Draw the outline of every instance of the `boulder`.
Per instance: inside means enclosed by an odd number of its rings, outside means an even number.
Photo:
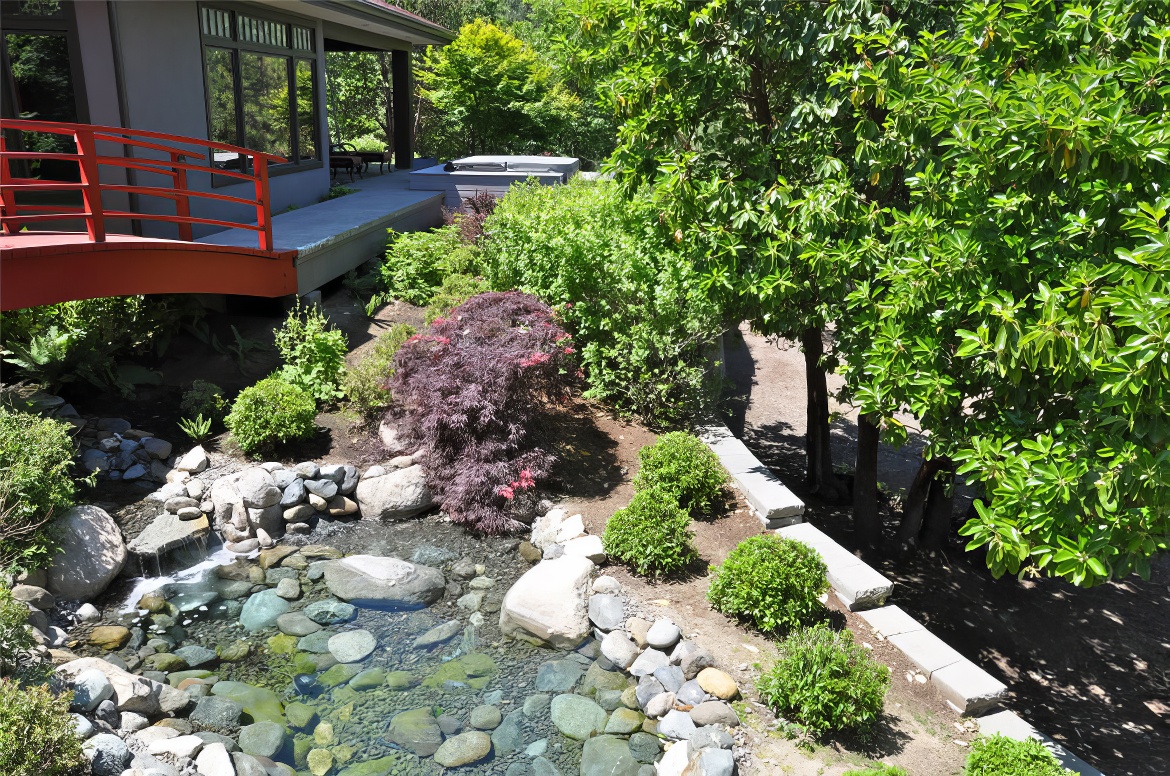
[[[475,762],[487,757],[491,750],[491,738],[485,733],[478,731],[469,731],[456,736],[445,741],[434,754],[435,761],[445,767],[453,768]]]
[[[354,492],[357,503],[364,518],[400,520],[422,513],[433,505],[433,497],[427,485],[425,473],[421,465],[415,465],[404,469],[391,471],[380,476],[361,478]]]
[[[722,700],[733,700],[738,694],[738,687],[735,681],[726,673],[716,668],[708,667],[700,671],[695,678],[704,691]]]
[[[269,721],[262,721],[244,727],[240,730],[239,739],[240,748],[244,753],[261,757],[272,758],[278,754],[285,745],[286,730],[282,725]]]
[[[120,776],[128,766],[132,758],[132,754],[127,746],[118,736],[108,733],[99,733],[83,743],[83,753],[90,763],[90,768],[94,776]]]
[[[565,556],[551,560],[543,560],[527,571],[506,594],[501,605],[499,627],[507,635],[531,635],[558,648],[573,649],[589,635],[588,601],[593,563],[586,558]]]
[[[686,712],[671,710],[660,719],[657,726],[657,733],[661,736],[673,740],[680,740],[689,739],[696,729],[694,721]]]
[[[373,653],[377,646],[377,641],[373,634],[366,630],[357,630],[355,631],[347,631],[334,635],[329,639],[328,646],[330,654],[340,663],[359,663]]]
[[[439,600],[443,594],[446,582],[441,572],[431,567],[411,563],[397,558],[366,555],[357,555],[323,563],[326,586],[333,595],[358,606],[395,609],[425,607]]]
[[[614,735],[601,735],[587,740],[582,751],[580,770],[581,776],[637,776],[640,764],[632,754],[626,741]]]
[[[245,603],[240,615],[240,623],[250,632],[259,630],[275,625],[279,617],[290,610],[290,604],[278,595],[275,589],[266,589],[251,596]]]
[[[412,646],[417,649],[425,649],[446,642],[463,631],[462,623],[456,620],[452,620],[434,627],[430,629],[422,635],[415,639]]]
[[[593,624],[603,631],[609,632],[620,628],[624,619],[624,606],[620,598],[614,595],[606,594],[594,594],[589,600],[589,617]]]
[[[681,632],[677,625],[666,619],[658,619],[647,632],[646,639],[649,646],[659,650],[667,650],[673,648],[680,638]]]
[[[573,694],[563,694],[555,697],[551,703],[550,714],[553,723],[562,734],[576,740],[584,741],[604,731],[608,718],[607,713],[595,702],[585,697]]]
[[[96,708],[101,702],[114,697],[114,688],[103,672],[95,669],[87,669],[76,676],[73,681],[73,696],[70,707],[72,711],[81,712],[89,712]]]
[[[601,537],[594,535],[586,535],[569,540],[564,545],[564,554],[570,556],[579,556],[587,558],[597,565],[604,564],[607,560],[607,555],[604,550]]]
[[[79,658],[58,666],[56,672],[62,679],[71,685],[75,683],[80,675],[90,670],[96,670],[102,673],[111,684],[114,692],[112,699],[118,710],[135,712],[150,716],[157,715],[161,710],[160,698],[165,686],[149,679],[132,674],[100,658]]]
[[[282,493],[276,486],[271,473],[262,467],[257,466],[244,470],[235,476],[235,486],[247,508],[262,509],[280,504]]]
[[[699,751],[692,756],[687,766],[683,771],[683,776],[732,776],[735,772],[735,761],[731,752],[720,748],[708,747]]]
[[[54,558],[47,572],[49,590],[56,595],[66,599],[87,601],[99,595],[122,570],[127,558],[127,550],[119,527],[105,511],[95,506],[83,505],[70,508],[57,523],[56,535],[62,549]]]
[[[738,715],[730,705],[721,701],[706,701],[696,705],[689,711],[689,715],[696,725],[705,725],[721,724],[730,727],[738,726],[740,722]]]
[[[208,467],[210,460],[205,450],[200,446],[196,446],[181,457],[175,465],[175,469],[195,474],[203,471]]]
[[[230,755],[224,743],[214,742],[205,745],[195,761],[196,771],[203,776],[235,776],[235,769]]]
[[[164,512],[154,519],[127,547],[130,552],[140,557],[153,559],[203,537],[210,532],[209,520],[204,516],[189,520],[182,520],[175,514]]]
[[[424,707],[399,713],[393,717],[385,735],[387,739],[409,750],[421,758],[433,755],[439,748],[443,740],[443,735],[431,707]]]

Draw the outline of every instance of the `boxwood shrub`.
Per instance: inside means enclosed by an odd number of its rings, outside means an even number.
[[[815,550],[803,543],[771,534],[749,537],[739,544],[719,567],[713,567],[708,597],[714,608],[726,614],[746,620],[764,632],[782,632],[811,623],[821,615],[823,607],[818,599],[828,588],[826,565]]]
[[[67,424],[33,414],[0,407],[0,566],[36,568],[46,565],[56,549],[52,538],[51,518],[62,514],[72,505],[76,488],[71,473],[74,450]]]
[[[803,727],[814,736],[844,730],[863,730],[869,727],[882,712],[885,695],[889,686],[889,669],[875,660],[869,650],[855,643],[849,631],[836,632],[821,624],[795,630],[779,645],[780,659],[771,670],[762,675],[757,685],[762,700],[779,715]]]
[[[224,423],[241,449],[247,454],[272,451],[277,443],[312,436],[317,407],[312,396],[303,390],[276,378],[267,378],[241,391]]]
[[[55,696],[48,687],[42,684],[23,686],[12,678],[0,678],[0,772],[7,774],[37,774],[41,776],[66,776],[80,772],[83,764],[82,742],[76,731],[69,709],[70,694]]]
[[[608,521],[602,538],[605,551],[610,558],[628,565],[638,574],[657,577],[673,574],[683,570],[697,559],[689,515],[678,506],[672,494],[656,488],[637,491],[629,506],[617,511]]]
[[[640,490],[655,487],[675,498],[680,507],[695,516],[709,515],[722,498],[727,475],[715,454],[698,438],[687,432],[670,432],[661,436],[654,445],[643,447],[639,454],[640,468],[634,479],[634,488]]]

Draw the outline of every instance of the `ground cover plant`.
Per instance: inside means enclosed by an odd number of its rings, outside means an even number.
[[[40,568],[49,562],[55,550],[51,520],[62,515],[72,504],[76,488],[72,475],[74,451],[68,424],[0,406],[0,567]]]
[[[779,646],[780,657],[774,667],[760,677],[757,687],[764,702],[778,714],[799,725],[814,736],[845,730],[864,731],[874,723],[882,712],[885,694],[889,686],[889,669],[875,660],[869,650],[855,643],[850,631],[833,631],[822,623],[812,627],[795,629]]]
[[[399,348],[417,331],[409,324],[397,324],[379,335],[369,353],[354,366],[346,370],[343,383],[343,389],[349,405],[367,419],[384,410],[393,399],[387,382],[394,372],[393,359]]]
[[[716,506],[723,498],[727,475],[714,452],[692,434],[685,432],[671,432],[661,435],[655,444],[644,448],[639,452],[640,468],[632,483],[637,490],[656,488],[675,500],[678,505],[693,516],[710,516]]]
[[[901,767],[879,763],[865,767],[865,768],[846,771],[842,776],[908,776],[907,772]]]
[[[972,742],[964,772],[964,776],[1071,776],[1072,772],[1062,767],[1051,752],[1035,739],[1019,741],[1000,735],[987,737],[981,737]]]
[[[655,486],[637,491],[629,505],[619,510],[607,521],[602,539],[605,551],[610,558],[630,566],[638,574],[654,577],[669,576],[683,571],[699,558],[690,527],[690,515],[678,506],[674,495]]]
[[[481,277],[460,273],[447,275],[443,280],[442,284],[432,297],[426,309],[425,316],[425,323],[430,324],[438,317],[446,317],[454,309],[465,302],[473,296],[491,290],[485,280]]]
[[[11,678],[0,678],[0,771],[10,774],[40,774],[44,776],[67,776],[78,772],[83,765],[82,743],[69,710],[70,694],[56,695],[44,684],[34,684],[23,686]]]
[[[285,363],[278,374],[280,379],[303,390],[320,403],[329,404],[342,395],[341,384],[344,371],[348,341],[344,332],[330,324],[323,312],[316,306],[301,308],[299,301],[285,321],[275,332],[275,345]]]
[[[540,442],[538,422],[563,396],[576,371],[571,337],[557,325],[551,309],[530,294],[490,292],[475,296],[451,312],[449,318],[438,318],[422,333],[407,340],[396,354],[390,387],[399,408],[392,419],[406,436],[419,443],[429,484],[439,504],[455,522],[486,533],[502,533],[523,525],[508,514],[512,503],[549,474],[555,458]]]
[[[703,291],[703,280],[691,263],[657,228],[658,214],[647,196],[626,200],[613,182],[573,179],[568,185],[552,187],[531,184],[513,187],[484,223],[485,238],[480,242],[485,274],[494,289],[516,289],[537,295],[556,309],[559,318],[581,347],[581,362],[588,386],[585,396],[606,402],[622,414],[636,414],[657,427],[683,425],[710,403],[717,382],[707,350],[724,329],[720,310]]]
[[[824,608],[818,599],[828,588],[825,564],[814,549],[800,542],[770,534],[748,538],[740,543],[718,567],[712,567],[708,598],[714,608],[726,614],[745,620],[765,632],[781,633],[809,624],[823,615]]]
[[[276,378],[267,378],[241,391],[224,421],[234,440],[247,455],[273,451],[277,443],[311,436],[314,431],[314,420],[316,416],[316,405],[312,396],[300,388]]]

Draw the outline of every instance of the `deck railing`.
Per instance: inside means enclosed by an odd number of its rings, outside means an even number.
[[[107,219],[154,220],[178,224],[180,240],[191,241],[193,223],[257,230],[260,250],[273,250],[268,173],[268,163],[283,163],[285,158],[244,148],[189,137],[123,128],[71,123],[0,119],[0,230],[12,235],[28,224],[83,218],[91,241],[105,242]],[[64,135],[74,139],[76,153],[7,150],[2,132],[7,130]],[[81,182],[47,181],[12,174],[13,161],[57,160],[78,162]],[[104,208],[101,194],[108,191],[174,200],[176,214],[133,212]],[[193,197],[255,207],[256,223],[252,224],[192,216],[190,202]],[[254,183],[254,199],[191,189],[187,179],[190,172],[207,173]],[[100,166],[139,170],[171,178],[170,187],[101,183]],[[16,202],[19,194],[31,192],[58,192],[74,190],[81,192],[82,205],[50,205]],[[100,141],[165,153],[162,159],[102,155],[96,149]],[[251,158],[246,171],[215,168],[206,163],[209,149],[234,154],[242,161]],[[187,159],[198,159],[205,164],[190,163]],[[176,146],[196,146],[196,151]]]

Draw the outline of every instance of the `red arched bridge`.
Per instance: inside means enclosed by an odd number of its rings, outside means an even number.
[[[5,311],[71,300],[124,295],[166,293],[213,293],[276,297],[297,293],[295,250],[274,250],[269,193],[268,164],[285,162],[282,157],[194,138],[114,127],[25,120],[1,120],[0,133],[0,308]],[[255,230],[258,234],[258,249],[193,242],[192,227],[196,224]],[[191,215],[191,198],[231,203],[254,209],[254,224]],[[108,209],[102,204],[104,192],[171,200],[174,214]],[[160,221],[178,225],[178,240],[112,233],[106,228],[109,221]],[[207,174],[253,183],[254,196],[242,197],[189,188],[188,175]],[[17,133],[40,133],[65,137],[76,152],[9,150],[5,143]],[[151,186],[101,182],[102,167],[141,171],[168,179],[169,185]],[[71,171],[72,162],[78,165],[75,182],[38,179],[26,174],[32,161],[65,162],[57,167]],[[209,150],[239,159],[239,169],[211,168],[208,163]],[[105,148],[140,149],[151,156],[110,155],[99,152],[98,143]],[[46,231],[45,226],[78,226],[83,221],[85,231]]]

